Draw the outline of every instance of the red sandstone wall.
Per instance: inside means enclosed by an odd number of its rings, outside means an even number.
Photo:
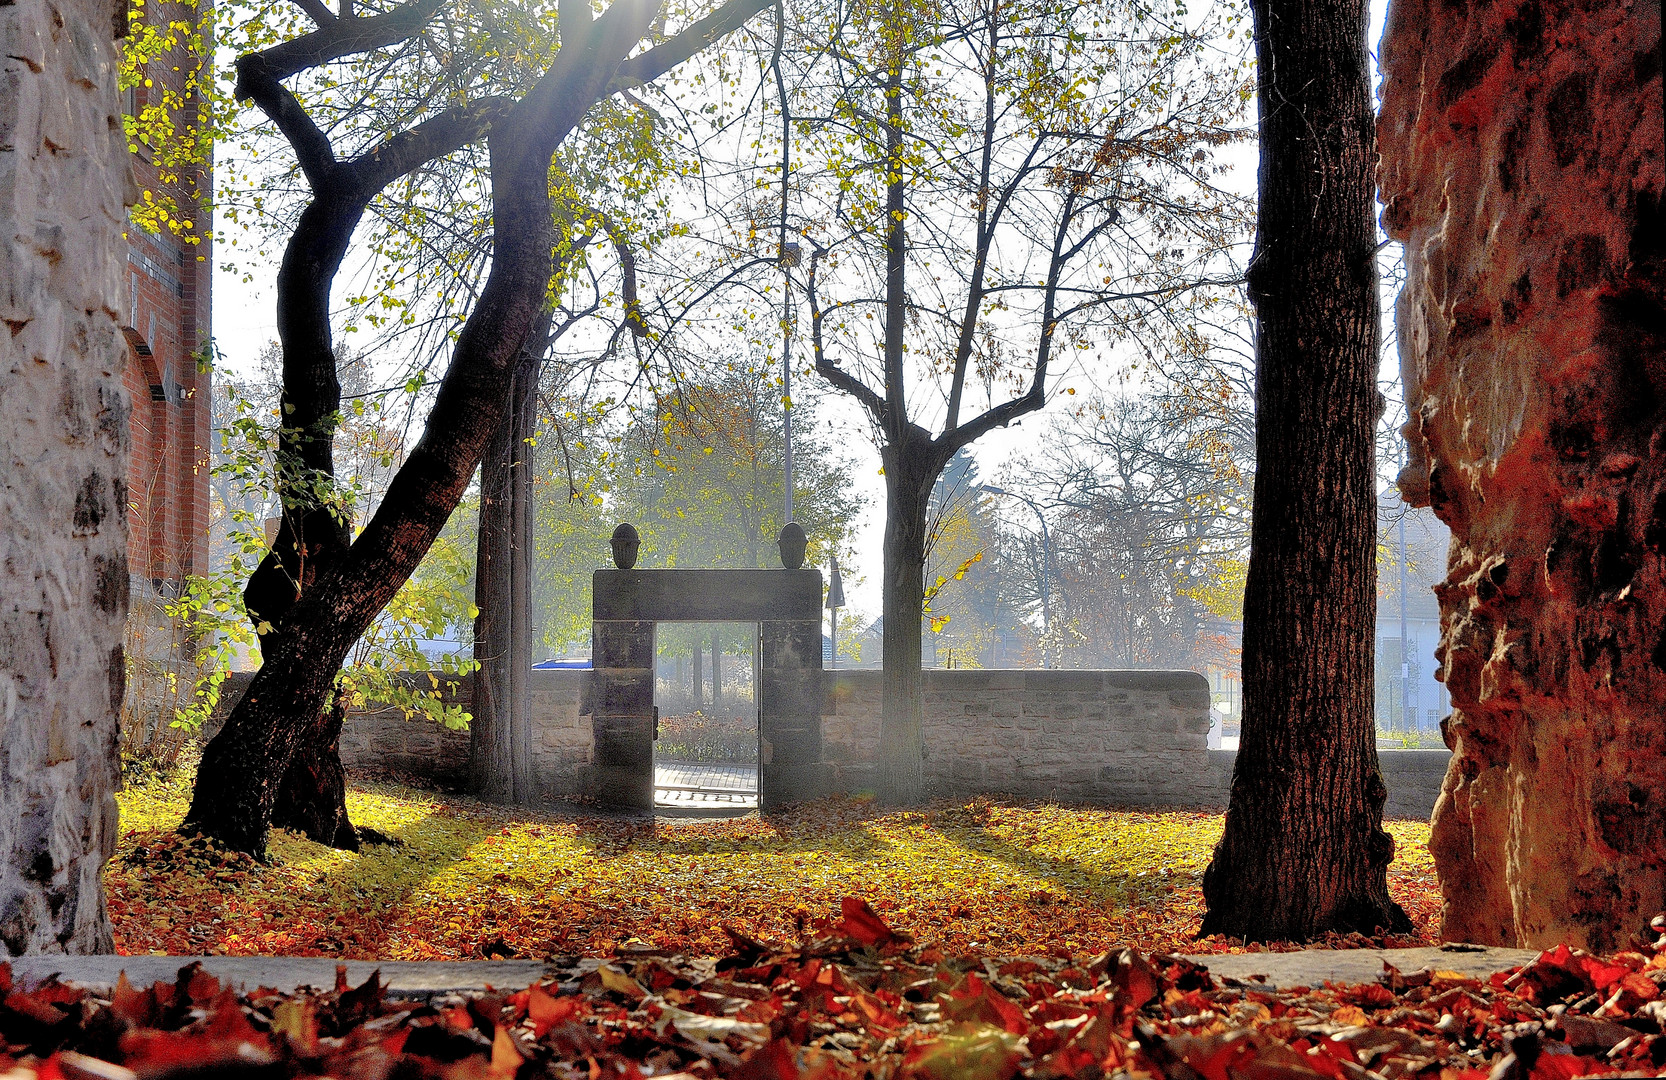
[[[1393,0],[1381,52],[1386,75],[1379,132],[1384,226],[1405,245],[1409,278],[1396,310],[1413,458],[1400,483],[1411,502],[1431,505],[1454,532],[1447,576],[1441,587],[1443,674],[1455,707],[1447,735],[1455,754],[1434,819],[1434,852],[1445,892],[1444,934],[1463,941],[1538,946],[1565,940],[1598,948],[1623,947],[1666,902],[1666,219],[1662,216],[1663,135],[1659,1],[1575,4]]]

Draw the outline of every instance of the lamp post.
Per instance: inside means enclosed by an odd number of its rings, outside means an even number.
[[[830,611],[830,632],[829,636],[831,650],[830,667],[837,668],[837,621],[839,609],[846,605],[842,585],[842,578],[836,555],[833,555],[827,597],[825,607]]]
[[[1042,664],[1044,668],[1048,666],[1046,636],[1050,626],[1050,580],[1052,576],[1053,555],[1047,522],[1044,514],[1036,503],[1030,497],[993,485],[980,485],[980,489],[987,494],[1010,497],[1019,500],[1029,507],[1038,517],[1043,550],[1043,561],[1040,577],[1040,587],[1043,621],[1042,654]]]
[[[794,520],[794,470],[792,440],[792,419],[791,346],[795,312],[791,299],[791,269],[799,265],[801,257],[801,245],[785,241],[785,218],[783,218],[779,260],[783,273],[782,329],[783,417],[785,508],[785,520]]]

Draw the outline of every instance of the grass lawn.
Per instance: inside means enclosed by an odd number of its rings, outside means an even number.
[[[1200,877],[1223,823],[1220,813],[1121,811],[981,800],[888,814],[855,799],[826,800],[763,818],[651,825],[498,808],[433,792],[377,783],[354,784],[347,797],[353,819],[402,840],[353,855],[275,831],[270,844],[271,866],[203,857],[174,835],[190,796],[190,775],[146,781],[121,792],[121,840],[105,874],[118,952],[326,955],[348,958],[413,959],[606,954],[632,939],[702,955],[730,952],[722,923],[750,934],[797,940],[796,923],[833,916],[845,894],[865,897],[892,925],[955,950],[987,950],[1008,954],[1096,953],[1115,943],[1156,951],[1225,951],[1233,944],[1222,939],[1193,941],[1201,916]],[[1393,945],[1434,941],[1439,896],[1422,821],[1389,824],[1399,847],[1389,886],[1421,931]]]

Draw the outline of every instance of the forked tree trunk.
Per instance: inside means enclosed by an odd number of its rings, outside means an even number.
[[[532,440],[535,434],[537,389],[541,361],[548,344],[549,314],[545,314],[528,339],[517,365],[508,416],[488,446],[482,462],[476,584],[475,658],[479,665],[474,678],[471,706],[471,779],[474,790],[484,800],[504,804],[530,804],[537,801],[536,772],[533,767],[530,713],[532,497]]]
[[[345,802],[346,778],[339,752],[339,740],[345,717],[345,698],[338,690],[301,735],[299,744],[281,783],[273,810],[272,825],[295,830],[318,842],[343,850],[358,851],[360,847],[358,832],[350,822]]]
[[[1254,0],[1261,146],[1258,235],[1248,283],[1257,318],[1257,466],[1250,557],[1244,604],[1243,727],[1224,833],[1204,877],[1205,932],[1256,940],[1307,939],[1327,931],[1410,929],[1409,920],[1387,894],[1386,871],[1395,845],[1380,825],[1386,792],[1378,765],[1373,722],[1373,630],[1375,614],[1375,488],[1373,434],[1381,403],[1376,389],[1378,317],[1374,206],[1374,121],[1367,73],[1364,0]]]

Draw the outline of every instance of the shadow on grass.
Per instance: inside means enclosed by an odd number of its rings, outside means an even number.
[[[1047,883],[1066,897],[1076,900],[1085,892],[1124,907],[1159,906],[1178,889],[1199,883],[1201,872],[1157,873],[1151,864],[1125,870],[1108,871],[1092,867],[1077,859],[1040,852],[999,835],[984,822],[955,820],[953,815],[927,815],[926,825],[946,841],[968,852],[1001,862],[1015,870]]]

